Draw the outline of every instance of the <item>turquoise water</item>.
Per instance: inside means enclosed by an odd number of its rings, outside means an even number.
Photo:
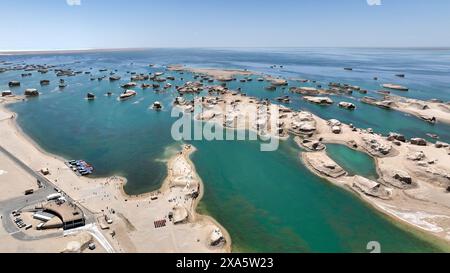
[[[338,50],[332,57],[328,51],[312,53],[302,50],[291,52],[272,51],[198,50],[167,50],[162,49],[145,52],[130,52],[21,56],[0,58],[17,63],[47,63],[85,71],[91,68],[94,76],[101,76],[100,68],[117,69],[122,78],[120,82],[90,81],[88,74],[65,78],[68,85],[62,92],[57,87],[57,78],[51,73],[44,75],[35,73],[29,78],[20,78],[21,71],[11,71],[0,74],[0,89],[7,89],[8,80],[20,79],[23,85],[13,92],[21,92],[26,88],[38,87],[41,93],[40,97],[9,106],[19,114],[18,122],[26,133],[45,149],[66,158],[85,159],[96,167],[96,176],[123,175],[129,179],[125,189],[130,195],[157,189],[166,175],[165,161],[181,145],[172,139],[170,129],[175,119],[170,117],[171,103],[176,95],[173,88],[164,93],[136,88],[137,96],[123,103],[116,100],[121,84],[129,80],[128,70],[143,73],[163,71],[163,67],[148,68],[149,63],[165,64],[182,63],[195,66],[234,67],[290,76],[327,79],[332,82],[342,75],[342,80],[363,86],[374,70],[349,74],[341,70],[345,66],[376,67],[376,72],[388,78],[392,71],[377,63],[380,58],[387,61],[392,52],[364,53],[365,58],[353,57]],[[437,251],[436,247],[397,227],[357,199],[353,194],[332,185],[310,173],[299,160],[299,150],[291,141],[283,142],[278,152],[265,153],[259,152],[259,143],[250,141],[218,142],[194,141],[198,151],[192,158],[207,188],[201,207],[228,228],[237,251],[302,252],[365,252],[367,241],[380,240],[384,251],[401,252],[424,252]],[[367,105],[358,104],[358,110],[351,112],[340,109],[336,106],[322,107],[306,103],[297,95],[292,95],[294,101],[290,106],[295,109],[305,109],[325,118],[334,118],[382,133],[396,131],[409,136],[424,136],[429,132],[437,133],[445,142],[450,140],[450,126],[439,124],[434,126],[394,111],[388,111]],[[435,59],[427,60],[425,72],[411,72],[419,78],[429,78],[430,89],[437,90],[449,80],[441,74],[448,68],[437,65],[436,74],[429,68],[447,53],[422,53],[428,58],[437,54]],[[281,89],[271,92],[262,89],[267,84],[254,81],[247,83],[231,82],[230,87],[240,87],[250,95],[273,99],[289,91]],[[158,99],[166,108],[161,112],[154,112],[148,107]],[[285,64],[285,70],[270,70],[268,64]],[[98,96],[95,101],[84,100],[86,92],[93,92]],[[49,86],[39,87],[39,79],[52,80]],[[438,93],[445,99],[448,95],[448,89]],[[192,79],[191,75],[183,74],[184,81]],[[104,96],[109,90],[116,94],[111,97]],[[411,94],[423,94],[413,88]],[[323,74],[319,77],[319,67],[323,67]],[[361,158],[361,165],[370,164]],[[349,166],[353,166],[355,161],[349,160]],[[422,63],[418,62],[414,65],[419,68]],[[181,74],[172,73],[179,79]],[[177,80],[172,85],[182,84]],[[404,61],[404,55],[397,62]]]
[[[339,165],[349,173],[349,175],[358,175],[375,180],[378,179],[378,176],[375,163],[372,157],[371,157],[365,153],[354,150],[344,145],[334,144],[327,144],[326,153]]]

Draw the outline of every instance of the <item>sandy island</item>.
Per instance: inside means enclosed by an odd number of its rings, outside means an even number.
[[[391,108],[402,112],[410,114],[432,123],[436,122],[440,122],[450,124],[450,106],[449,102],[446,103],[442,101],[436,100],[425,101],[417,99],[412,99],[399,96],[395,95],[386,95],[384,100],[388,100],[392,101]]]
[[[111,247],[113,252],[231,252],[231,238],[225,229],[211,217],[198,214],[195,209],[203,194],[203,184],[189,158],[190,154],[196,150],[193,146],[185,145],[180,152],[168,161],[168,175],[159,190],[138,196],[128,196],[123,190],[125,179],[118,176],[92,179],[78,176],[64,164],[63,159],[45,152],[23,133],[16,124],[16,115],[5,108],[4,104],[16,101],[19,98],[10,97],[1,99],[0,112],[0,130],[2,134],[1,146],[34,170],[46,168],[51,172],[46,177],[79,204],[94,214],[96,219],[94,228],[104,236],[106,248]],[[1,228],[0,239],[4,243],[0,244],[0,250],[24,252],[61,252],[65,250],[67,242],[72,242],[71,236],[81,236],[86,239],[87,233],[83,230],[67,233],[56,238],[33,241],[23,241],[14,239]],[[3,186],[0,195],[0,200],[8,200],[22,194],[27,189],[36,187],[36,182],[30,177],[16,164],[0,152],[1,173],[0,182]],[[112,223],[108,224],[105,219],[110,219]],[[10,182],[14,176],[15,183]],[[56,244],[48,244],[49,240]],[[102,247],[96,248],[101,251]]]
[[[171,65],[166,68],[171,71],[183,71],[210,76],[219,81],[232,81],[235,76],[250,76],[256,73],[254,73],[246,70],[230,69],[205,68],[196,68],[188,67],[181,65]]]

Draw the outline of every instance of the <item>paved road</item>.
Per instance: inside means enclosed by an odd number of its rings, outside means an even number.
[[[37,180],[41,181],[42,187],[31,195],[18,197],[6,200],[0,202],[0,213],[3,226],[7,232],[11,234],[15,238],[19,240],[36,240],[61,236],[64,233],[60,232],[54,233],[36,237],[37,236],[29,236],[22,232],[12,220],[11,218],[11,214],[14,210],[18,210],[30,205],[45,201],[47,196],[56,192],[56,187],[53,183],[40,173],[35,171],[0,145],[0,153],[4,154],[29,174]],[[76,204],[82,208],[86,220],[86,224],[93,223],[95,222],[95,218],[94,214],[82,206],[78,204]],[[63,192],[63,193],[68,202],[77,203],[72,198]]]

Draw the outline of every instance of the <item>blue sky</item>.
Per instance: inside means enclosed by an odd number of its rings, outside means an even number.
[[[420,47],[450,47],[449,25],[450,27],[450,0],[382,0],[380,5],[369,5],[366,0],[182,0],[0,0],[0,11],[2,22],[0,29],[0,50],[25,50],[148,47],[312,47],[316,46],[331,47],[359,46],[370,47],[395,47],[399,46]],[[80,5],[68,5],[67,1],[80,2]],[[375,2],[380,0],[368,0]]]

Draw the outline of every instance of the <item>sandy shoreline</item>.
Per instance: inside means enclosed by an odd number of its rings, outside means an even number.
[[[52,180],[60,188],[85,208],[94,213],[97,218],[97,224],[101,223],[105,214],[115,221],[107,230],[101,231],[117,252],[231,252],[231,239],[227,231],[213,218],[196,212],[197,206],[203,195],[204,184],[195,172],[195,168],[189,157],[195,148],[183,148],[182,152],[170,159],[168,163],[168,173],[159,190],[136,196],[127,195],[123,188],[126,182],[125,178],[115,176],[106,178],[94,178],[78,177],[64,165],[64,159],[44,151],[28,136],[21,129],[15,121],[17,115],[4,107],[4,102],[0,106],[0,127],[3,133],[1,145],[36,171],[44,167],[49,169],[51,173],[48,178]],[[181,186],[172,185],[174,180],[181,181],[180,176],[181,172],[177,169],[181,163],[189,165],[188,171],[194,177],[191,183],[198,183],[199,194],[197,198],[186,198],[187,185]],[[175,225],[167,217],[167,213],[174,210],[174,206],[169,202],[175,199],[186,209],[186,219]],[[214,247],[210,245],[210,234],[217,229],[221,231],[226,242]],[[153,220],[160,220],[167,219],[167,227],[159,229],[153,228]],[[110,230],[114,230],[115,235],[111,237]],[[153,215],[153,219],[145,215]],[[146,241],[156,243],[150,245]],[[23,243],[17,240],[18,244]]]
[[[316,175],[326,180],[334,185],[342,188],[354,194],[368,205],[372,209],[388,220],[396,226],[410,233],[431,243],[444,251],[450,251],[450,244],[448,238],[443,237],[447,241],[442,241],[442,236],[434,235],[432,230],[423,226],[422,223],[414,223],[413,219],[408,220],[400,214],[399,215],[396,207],[388,204],[386,204],[366,195],[352,187],[353,176],[346,176],[336,179],[320,173],[308,162],[307,154],[311,154],[306,152],[301,152],[300,158],[307,169]],[[380,173],[380,171],[377,167],[377,172]],[[346,145],[341,143],[339,144]]]
[[[448,103],[437,101],[425,101],[417,99],[412,99],[399,96],[395,95],[386,95],[385,98],[386,100],[390,100],[394,102],[391,107],[395,110],[409,114],[417,117],[423,120],[431,122],[440,122],[450,124],[450,104]]]
[[[414,227],[416,231],[422,232],[428,236],[433,236],[432,240],[445,249],[450,249],[450,201],[443,185],[439,180],[439,174],[429,173],[428,168],[449,171],[448,164],[449,159],[446,151],[434,147],[430,144],[424,147],[415,146],[408,143],[402,143],[400,147],[395,146],[387,156],[373,154],[364,148],[363,137],[372,137],[381,143],[385,138],[362,131],[354,132],[348,125],[343,125],[343,134],[332,134],[325,121],[318,120],[316,139],[322,138],[323,144],[332,143],[344,145],[356,150],[369,154],[374,160],[379,177],[377,181],[367,180],[355,181],[355,177],[346,175],[339,177],[333,177],[321,174],[310,165],[306,154],[314,158],[324,152],[302,152],[301,157],[310,171],[337,185],[350,190],[355,193],[374,208],[390,218],[405,224],[409,227]],[[435,166],[422,169],[416,165],[416,161],[407,158],[422,151],[430,158],[438,158]],[[412,178],[413,183],[411,186],[400,183],[393,178],[393,174]],[[379,187],[373,193],[371,186]],[[359,187],[357,183],[363,183],[363,188]],[[439,241],[434,239],[439,237]]]

